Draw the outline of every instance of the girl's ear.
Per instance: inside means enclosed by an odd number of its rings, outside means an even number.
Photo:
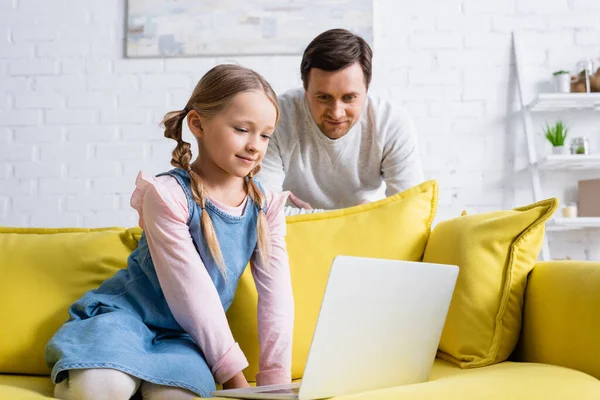
[[[195,137],[200,138],[203,134],[203,124],[206,120],[194,110],[191,110],[186,117],[187,119],[188,126],[190,130]]]

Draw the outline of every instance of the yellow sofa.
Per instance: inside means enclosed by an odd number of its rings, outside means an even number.
[[[429,382],[339,397],[348,399],[600,399],[600,263],[573,261],[539,262],[526,278],[522,323],[517,346],[509,360],[475,368],[462,368],[448,358],[435,360]],[[128,254],[135,248],[141,232],[139,228],[67,229],[0,228],[0,396],[2,400],[52,398],[53,388],[44,359],[44,347],[49,338],[66,319],[68,306],[86,291],[95,287],[125,265]],[[293,373],[299,379],[316,316],[319,303],[327,271],[316,272],[307,267],[322,256],[327,264],[331,255],[318,252],[298,265],[299,258],[306,257],[306,245],[311,240],[327,249],[351,244],[343,253],[422,260],[431,231],[432,210],[436,204],[436,191],[428,186],[418,191],[372,204],[319,216],[292,217],[288,219],[288,241],[297,313]],[[249,313],[243,309],[256,300],[245,275],[242,280],[233,306],[228,315],[234,334],[251,362],[247,375],[251,380],[257,366],[254,331],[239,315]],[[397,229],[397,224],[389,226],[390,215],[402,217],[403,224],[413,224],[410,234]],[[379,228],[367,234],[363,228],[348,232],[347,226],[357,228],[362,223]],[[384,239],[391,241],[400,236],[407,246],[381,244]],[[314,285],[299,285],[299,280],[314,279]],[[409,200],[413,202],[408,209],[404,208]],[[369,247],[362,248],[360,244],[369,242]],[[303,247],[297,243],[302,236]],[[323,230],[338,229],[335,233]]]

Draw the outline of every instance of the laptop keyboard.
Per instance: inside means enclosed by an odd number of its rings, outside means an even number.
[[[259,393],[270,394],[280,394],[293,395],[297,395],[299,392],[299,388],[290,388],[286,389],[278,389],[262,391]]]

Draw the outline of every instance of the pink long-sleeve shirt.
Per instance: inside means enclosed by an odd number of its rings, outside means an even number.
[[[157,275],[168,304],[176,320],[191,336],[203,352],[217,383],[224,383],[248,366],[247,359],[233,337],[216,289],[192,241],[187,222],[189,215],[187,198],[179,183],[170,176],[156,177],[140,172],[136,181],[136,188],[131,199],[131,206],[139,212],[139,225],[144,229]],[[276,194],[266,189],[266,214],[272,245],[272,251],[267,265],[262,265],[256,250],[250,261],[251,269],[258,293],[258,330],[260,346],[259,371],[256,377],[258,385],[289,383],[291,379],[291,351],[294,307],[288,258],[285,244],[286,224],[283,208],[289,193]],[[238,207],[227,206],[210,199],[213,203],[227,213],[238,216],[243,214],[246,201]]]

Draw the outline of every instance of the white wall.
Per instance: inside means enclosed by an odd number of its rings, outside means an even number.
[[[159,172],[168,168],[172,141],[163,138],[158,124],[165,111],[182,108],[198,78],[216,63],[234,60],[263,74],[279,93],[299,85],[299,56],[162,59],[123,59],[125,5],[123,0],[0,0],[0,226],[130,226],[138,222],[128,203],[138,169]],[[532,201],[527,173],[513,173],[513,162],[522,165],[525,151],[520,119],[509,118],[517,103],[510,38],[511,29],[523,30],[527,84],[531,92],[543,87],[553,70],[572,69],[583,56],[600,56],[600,0],[374,0],[376,29],[373,92],[405,106],[417,122],[426,176],[440,180],[439,220],[457,216],[464,209],[471,213],[523,205]],[[600,232],[589,231],[584,233],[553,234],[551,246],[555,257],[599,258]],[[556,174],[545,177],[545,195],[569,199],[579,177],[600,175],[596,174]],[[565,117],[577,133],[591,137],[593,149],[600,152],[600,113],[591,116],[578,114]],[[557,118],[552,114],[536,119],[536,133],[543,122]],[[544,142],[540,141],[540,152],[550,151]]]

